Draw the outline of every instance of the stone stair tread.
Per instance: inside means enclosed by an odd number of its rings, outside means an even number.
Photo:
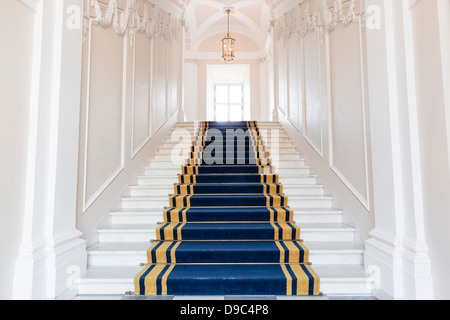
[[[173,185],[176,185],[180,183],[176,182],[172,183],[174,184],[170,184],[166,186],[148,185],[135,185],[128,187],[131,189],[169,189],[173,190]],[[283,187],[292,188],[324,188],[324,185],[318,184],[288,184],[279,182],[283,184]],[[221,183],[196,183],[196,185],[219,185],[223,183]],[[246,183],[244,184],[253,184],[257,185],[261,183],[244,182]],[[228,183],[228,182],[225,184],[236,184],[234,183]],[[188,184],[190,183],[185,183]]]
[[[104,226],[103,226],[96,229],[100,232],[127,232],[131,231],[136,232],[142,231],[146,232],[150,230],[151,231],[153,231],[160,225],[156,224],[112,224]]]
[[[343,211],[337,208],[299,208],[291,207],[289,208],[295,212],[295,214],[309,214],[313,213],[322,214],[343,214]]]
[[[116,252],[132,254],[133,253],[137,253],[141,254],[149,249],[153,244],[149,242],[140,242],[128,243],[116,242],[104,243],[100,242],[88,248],[88,253],[105,254],[110,254]],[[344,252],[356,252],[360,253],[364,251],[364,247],[353,242],[319,242],[312,241],[304,243],[311,253],[318,252],[333,252],[337,251]]]
[[[130,201],[137,200],[144,200],[159,199],[163,198],[165,199],[174,194],[171,194],[167,195],[141,195],[143,196],[133,195],[134,196],[126,195],[122,196],[121,200],[132,200]],[[294,195],[289,197],[289,198],[296,199],[332,199],[332,197],[331,196],[321,195]],[[242,195],[240,194],[226,194],[229,195]],[[209,194],[201,194],[201,196],[206,196]]]
[[[110,214],[113,215],[128,215],[126,214],[135,215],[151,215],[160,214],[162,219],[162,213],[167,208],[120,208],[111,211]],[[339,209],[335,208],[327,209],[329,208],[296,208],[290,207],[296,215],[309,214],[307,215],[314,214],[331,214],[342,215],[343,211]]]
[[[115,232],[122,231],[126,232],[131,231],[144,231],[149,230],[153,231],[160,225],[156,224],[110,224],[98,228],[98,231],[111,231]],[[325,230],[342,231],[347,231],[354,230],[354,228],[350,226],[340,223],[303,223],[301,225],[297,225],[304,231]],[[249,222],[208,222],[204,223],[217,224],[236,224],[249,223]],[[270,222],[259,222],[264,223],[270,224]],[[250,222],[251,224],[256,222]]]
[[[98,282],[109,281],[113,282],[126,280],[131,286],[135,277],[142,270],[142,266],[89,266],[81,281]],[[369,278],[362,265],[313,265],[313,268],[320,277],[322,282],[335,280],[350,281],[351,279],[358,280],[364,280]]]

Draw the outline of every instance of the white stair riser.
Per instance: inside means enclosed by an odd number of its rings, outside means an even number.
[[[151,224],[155,224],[163,221],[163,216],[162,212],[157,214],[140,215],[131,213],[116,215],[112,215],[111,218],[111,224],[119,224],[124,225],[128,224],[132,225],[147,224],[145,225]]]
[[[141,180],[144,185],[151,185],[161,187],[169,187],[176,183],[178,183],[178,180],[176,175],[173,176],[173,178],[163,177],[158,178],[157,176],[146,175],[138,178],[138,184],[141,185]]]
[[[156,239],[156,234],[155,230],[148,229],[150,230],[111,230],[105,231],[99,230],[99,242],[119,242],[123,243],[146,242]],[[319,230],[301,229],[301,239],[307,241],[323,242],[324,241],[349,242],[354,241],[354,230],[350,228],[346,230],[341,230],[323,229]]]
[[[174,159],[169,157],[169,160],[149,160],[149,167],[155,168],[156,167],[169,167],[178,168],[186,163],[185,159],[183,158]],[[277,159],[272,159],[272,166],[282,169],[289,168],[295,168],[307,166],[306,160],[301,160],[295,159],[297,160]]]
[[[182,140],[169,138],[162,142],[160,149],[176,148],[179,149],[190,149],[191,146],[193,146],[193,140],[186,139]],[[295,148],[294,144],[291,140],[287,139],[281,139],[279,140],[263,140],[261,145],[267,148],[271,148],[275,150],[282,148]],[[231,141],[230,144],[234,144]]]
[[[138,177],[138,184],[143,185],[163,187],[170,187],[179,181],[177,175],[173,175],[173,178],[165,177],[161,177],[153,176],[149,174],[149,175],[142,176]],[[315,176],[306,175],[304,176],[293,177],[291,178],[287,177],[283,177],[279,179],[279,183],[283,184],[284,190],[290,189],[294,190],[295,185],[303,184],[310,185],[317,185],[317,177]]]
[[[169,198],[165,199],[130,199],[122,200],[122,209],[134,209],[157,208],[161,208],[165,207],[169,205]],[[296,199],[292,197],[288,197],[288,205],[292,207],[303,208],[332,208],[333,204],[331,199],[326,198],[310,199]]]
[[[183,151],[190,152],[190,146],[185,148],[185,149],[175,146],[169,146],[165,147],[161,147],[157,150],[157,154],[172,154],[174,149],[178,152],[179,151]],[[268,146],[268,150],[272,155],[274,152],[281,153],[298,153],[298,152],[295,147],[282,147],[274,146],[273,148],[269,147]]]
[[[326,230],[328,229],[317,230],[301,229],[301,233],[300,238],[306,242],[327,242],[331,241],[342,242],[352,242],[355,238],[355,234],[353,229],[349,229],[345,231],[341,230]]]
[[[133,279],[124,279],[112,280],[98,279],[94,280],[86,279],[82,279],[78,284],[78,295],[124,295],[125,292],[134,291],[134,284]]]
[[[288,206],[292,207],[301,208],[332,208],[333,204],[331,199],[323,198],[325,199],[296,199],[292,197],[288,197]]]
[[[177,177],[178,174],[181,174],[181,166],[176,166],[169,168],[170,167],[165,167],[159,166],[161,167],[145,167],[145,175],[156,177],[161,176],[168,176]],[[307,166],[300,166],[292,168],[283,168],[275,167],[275,171],[280,175],[284,175],[286,177],[280,177],[281,184],[287,178],[291,178],[287,175],[302,175],[307,174],[305,175],[311,174],[311,168]]]
[[[281,159],[278,161],[275,160],[277,159],[272,159],[272,165],[276,167],[277,168],[295,168],[307,166],[307,164],[305,160],[289,160]]]
[[[134,284],[133,279],[107,280],[98,280],[94,281],[82,279],[78,285],[78,293],[81,295],[122,295],[128,291],[134,291]],[[321,277],[321,291],[325,295],[341,294],[356,295],[371,294],[371,290],[367,279],[361,278],[357,278],[350,281],[347,279],[329,279]]]
[[[283,168],[275,167],[276,170],[275,171],[280,175],[286,175],[305,174],[311,174],[311,170],[309,167],[305,166],[304,167],[292,168]],[[283,182],[286,177],[280,177],[280,182],[283,183]]]
[[[88,265],[93,266],[138,266],[142,263],[146,263],[147,261],[146,252],[144,251],[142,252],[130,252],[132,253],[124,252],[112,252],[88,253]],[[149,244],[149,248],[152,246]]]
[[[370,295],[372,292],[368,283],[368,280],[363,278],[350,279],[333,279],[321,278],[320,287],[320,291],[329,296],[336,295]]]
[[[169,148],[188,149],[192,146],[193,141],[185,140],[181,141],[169,139],[166,139],[159,148]],[[289,140],[285,139],[287,140],[273,141],[264,141],[263,139],[263,144],[266,148],[276,150],[280,148],[295,148],[295,147],[294,143]]]
[[[142,182],[139,183],[142,188],[130,188],[130,196],[136,196],[167,195],[176,193],[174,187],[170,187],[174,183],[167,183],[163,186],[158,186],[150,179],[146,180],[142,178]],[[310,188],[306,187],[297,188],[284,186],[282,192],[288,196],[303,195],[323,195],[323,188],[315,187]],[[307,181],[301,183],[307,184],[309,183],[313,185],[312,181],[304,179]]]
[[[302,224],[309,223],[342,223],[343,219],[341,214],[322,214],[313,213],[309,214],[294,214],[294,220],[300,227]]]
[[[310,253],[310,261],[313,262],[313,265],[344,265],[363,264],[364,258],[364,254],[361,252],[356,252],[352,253],[348,252],[339,252],[338,250],[335,252],[327,252],[327,253],[312,251]]]
[[[317,184],[317,177],[315,176],[309,176],[305,175],[307,176],[289,177],[280,177],[279,179],[279,183],[280,183],[285,187],[290,188],[289,185],[304,184],[310,184],[314,185]]]
[[[146,251],[135,252],[137,251],[129,252],[111,252],[102,251],[98,252],[88,252],[88,264],[91,266],[137,266],[143,263],[147,263],[147,256]],[[314,262],[314,264],[323,265],[325,264],[334,265],[363,264],[363,253],[359,252],[340,252],[338,249],[333,252],[324,252],[311,250],[309,262],[310,261]],[[153,244],[149,244],[150,249]]]
[[[169,139],[175,141],[193,140],[198,135],[197,131],[193,131],[179,130],[181,131],[172,132],[167,139]],[[285,133],[281,131],[280,130],[277,136],[276,132],[277,129],[273,129],[269,131],[269,134],[265,134],[265,132],[262,132],[262,139],[264,142],[275,141],[280,141],[290,139],[288,135]],[[231,140],[232,136],[228,137],[225,135],[223,135],[222,138],[224,140],[228,138]]]
[[[174,168],[177,168],[180,172],[181,170],[181,168],[179,168],[185,164],[185,161],[183,160],[181,161],[150,161],[149,163],[149,167],[154,168],[168,167],[170,166]]]
[[[131,213],[115,214],[111,215],[111,222],[114,226],[114,224],[124,224],[137,225],[142,224],[146,225],[151,224],[155,224],[163,221],[163,214],[161,209],[161,213],[143,214],[135,214]],[[312,214],[294,214],[294,221],[300,226],[305,223],[342,223],[342,214],[310,213]]]
[[[110,243],[112,242],[125,243],[148,242],[150,248],[151,244],[150,240],[156,240],[156,234],[155,230],[143,230],[145,231],[137,230],[116,230],[118,231],[111,230],[105,231],[99,230],[98,234],[99,238],[99,242]]]
[[[322,195],[325,193],[324,192],[323,188],[308,188],[304,187],[300,188],[291,188],[284,186],[283,188],[283,192],[286,196],[291,197],[297,195]]]
[[[136,209],[157,208],[163,208],[168,206],[169,204],[169,198],[167,195],[166,199],[160,198],[162,199],[142,200],[135,199],[131,200],[122,200],[122,208],[125,209]]]
[[[173,179],[177,179],[177,175],[182,173],[181,172],[181,166],[176,166],[178,167],[168,168],[160,168],[146,167],[144,170],[144,174],[147,176],[151,176],[156,179],[161,178],[158,176],[164,176],[163,180],[164,179],[167,179],[168,176],[172,177]]]
[[[304,160],[300,160],[296,159],[288,160],[284,158],[279,160],[275,159],[272,159],[272,166],[274,166],[277,168],[295,168],[307,166],[306,161]],[[166,167],[170,166],[176,168],[174,167],[179,167],[186,164],[184,159],[174,160],[175,159],[166,160],[162,160],[158,159],[158,160],[149,162],[149,167]]]
[[[183,159],[187,159],[187,155],[185,156],[180,156],[176,154],[161,154],[159,153],[154,155],[153,159],[160,160],[172,161],[176,163],[178,163],[180,159],[185,160]],[[269,157],[274,161],[278,159],[283,161],[284,160],[299,160],[301,159],[300,155],[295,153],[294,153],[289,154],[273,155]],[[232,158],[234,162],[234,154]],[[224,157],[220,157],[221,160]]]
[[[149,196],[154,195],[167,196],[174,193],[174,187],[170,187],[171,184],[166,184],[166,186],[162,187],[163,186],[159,187],[137,188],[131,188],[130,191],[131,196]]]
[[[301,159],[300,153],[296,151],[291,148],[273,148],[273,149],[269,151],[269,157],[283,157]],[[187,158],[189,151],[190,153],[190,148],[182,149],[183,148],[173,147],[174,148],[169,147],[169,148],[160,149],[155,155],[156,156],[168,156],[183,157]],[[226,150],[223,151],[226,152]]]

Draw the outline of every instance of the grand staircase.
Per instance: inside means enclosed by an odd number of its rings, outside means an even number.
[[[138,184],[130,187],[121,200],[121,206],[110,212],[110,224],[98,228],[98,243],[88,248],[88,270],[79,281],[78,295],[122,295],[126,292],[135,290],[134,279],[143,269],[142,263],[147,263],[147,250],[154,245],[150,240],[158,240],[157,230],[162,225],[164,208],[169,206],[168,194],[174,194],[174,184],[179,183],[178,176],[181,172],[181,166],[187,157],[192,140],[187,138],[180,144],[178,139],[180,132],[188,133],[193,137],[198,131],[198,123],[179,123],[144,170],[144,174],[138,178]],[[326,295],[370,295],[368,279],[363,267],[364,248],[355,242],[355,229],[343,223],[343,212],[333,206],[333,198],[324,194],[324,187],[307,162],[298,151],[279,123],[267,122],[259,122],[258,126],[270,153],[274,166],[279,177],[279,183],[283,185],[283,193],[289,198],[289,206],[294,214],[293,220],[301,229],[301,238],[305,247],[309,249],[309,260],[313,263],[312,267],[320,278],[320,290]],[[177,164],[173,162],[173,148],[185,150],[185,154]]]

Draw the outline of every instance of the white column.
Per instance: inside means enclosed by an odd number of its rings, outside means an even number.
[[[80,239],[81,234],[76,228],[76,208],[80,98],[82,47],[82,0],[46,0],[37,3],[35,48],[34,57],[33,94],[35,99],[31,107],[30,131],[26,203],[22,243],[16,265],[13,299],[33,299],[54,298],[69,288],[72,281],[86,269],[86,254],[85,241]]]
[[[371,126],[373,180],[375,219],[375,229],[370,232],[371,239],[366,242],[365,265],[369,271],[379,274],[380,278],[379,288],[395,298],[424,299],[433,297],[428,251],[424,238],[424,219],[423,214],[420,160],[415,93],[414,61],[408,1],[370,0],[365,2],[368,20],[380,10],[382,24],[378,28],[366,30],[367,49],[368,81]]]

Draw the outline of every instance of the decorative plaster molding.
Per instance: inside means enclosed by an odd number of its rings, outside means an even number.
[[[291,36],[304,37],[310,32],[317,31],[322,39],[326,31],[332,31],[340,24],[347,26],[355,21],[355,17],[362,14],[362,12],[357,12],[356,8],[359,0],[348,0],[344,5],[343,0],[335,0],[333,7],[328,8],[326,0],[315,0],[315,7],[312,13],[309,2],[302,2],[296,7],[285,13],[274,22],[274,34],[277,41],[284,37],[284,40],[289,40]]]
[[[167,40],[173,38],[178,39],[184,24],[181,19],[173,18],[170,12],[164,17],[159,6],[155,6],[152,11],[152,16],[149,20],[149,12],[147,2],[144,6],[144,14],[141,18],[138,13],[138,8],[136,0],[128,0],[124,10],[118,9],[117,0],[110,0],[108,5],[103,4],[96,0],[92,0],[92,5],[87,4],[85,8],[85,21],[84,32],[86,35],[89,24],[89,19],[103,27],[108,27],[112,24],[115,33],[121,36],[125,34],[128,30],[130,37],[130,45],[133,45],[135,34],[145,32],[146,36],[151,39],[162,36]],[[93,8],[94,16],[92,17],[90,13]],[[106,8],[106,12],[104,14],[102,8]]]

